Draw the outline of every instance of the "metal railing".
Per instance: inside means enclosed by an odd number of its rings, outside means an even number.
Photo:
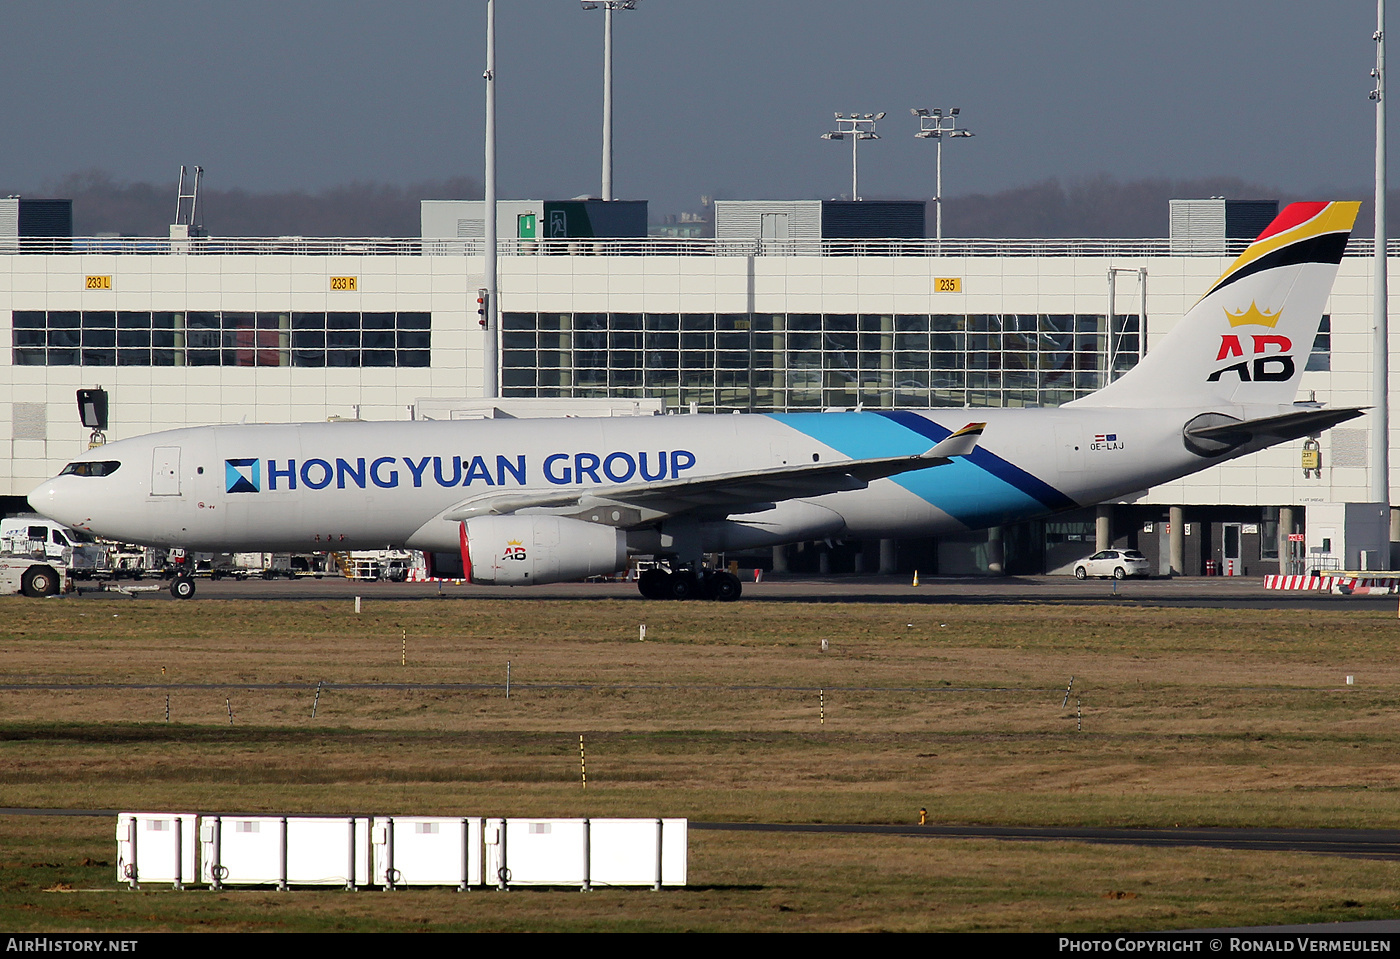
[[[619,238],[527,240],[501,239],[498,251],[501,255],[703,256],[849,256],[914,257],[1051,256],[1067,257],[1118,256],[1162,256],[1171,254],[1171,242],[1165,238],[1133,239],[949,239],[903,238],[774,239],[747,237],[703,238],[639,237]],[[477,239],[423,239],[424,255],[480,255],[483,241]],[[1248,244],[1240,243],[1231,252],[1238,252]]]
[[[179,254],[206,255],[379,255],[416,256],[422,253],[423,241],[416,238],[352,237],[206,237],[189,239],[161,237],[102,237],[0,237],[0,253],[71,255],[77,254],[154,255]]]
[[[1176,241],[1166,238],[943,239],[797,239],[630,237],[533,240],[505,238],[498,241],[499,256],[734,256],[991,257],[1139,257],[1239,255],[1248,241]],[[163,237],[0,237],[0,254],[76,255],[81,254],[128,255],[235,255],[356,256],[483,255],[485,242],[480,238],[284,237],[210,237],[183,239]],[[1349,239],[1345,256],[1373,256],[1373,240],[1369,237]],[[1389,256],[1400,256],[1399,237],[1387,243]]]

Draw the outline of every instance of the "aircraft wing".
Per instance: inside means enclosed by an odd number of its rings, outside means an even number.
[[[952,457],[969,455],[976,447],[986,423],[970,423],[921,454],[785,466],[655,482],[606,487],[515,493],[487,493],[465,500],[443,513],[443,519],[454,522],[484,515],[502,515],[528,509],[577,510],[581,518],[610,525],[634,526],[689,512],[727,514],[766,508],[779,501],[866,488],[872,480],[947,464]]]

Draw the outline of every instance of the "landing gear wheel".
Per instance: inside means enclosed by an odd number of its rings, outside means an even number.
[[[669,576],[663,569],[652,568],[645,571],[638,578],[638,590],[645,599],[659,600],[669,598],[668,582]]]
[[[1113,576],[1114,580],[1124,580],[1126,577],[1126,573],[1124,567],[1118,567],[1114,569]]]
[[[740,598],[742,591],[742,584],[738,577],[726,571],[718,571],[713,578],[712,591],[714,600],[725,602],[730,602]]]
[[[175,578],[172,582],[169,588],[171,596],[177,599],[190,599],[195,593],[195,584],[192,579],[182,575]]]
[[[682,570],[671,574],[668,578],[668,586],[667,593],[671,599],[684,600],[696,598],[700,591],[701,584],[696,576],[688,571]]]
[[[59,577],[55,570],[46,565],[30,566],[21,576],[21,592],[26,596],[34,598],[57,594],[59,587]]]
[[[1074,574],[1077,580],[1085,580],[1087,577],[1086,569],[1082,566],[1075,567]]]

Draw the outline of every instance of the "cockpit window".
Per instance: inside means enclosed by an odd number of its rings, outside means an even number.
[[[96,477],[112,475],[122,464],[118,461],[78,461],[70,463],[61,471],[60,475],[71,475]]]

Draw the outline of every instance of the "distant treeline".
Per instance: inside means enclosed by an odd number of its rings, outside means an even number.
[[[1187,180],[1149,179],[1122,182],[1104,174],[1066,185],[1054,179],[994,193],[950,197],[944,204],[944,237],[1036,238],[1041,237],[1166,237],[1169,232],[1169,199],[1209,198],[1278,200],[1281,207],[1296,200],[1368,199],[1374,188],[1352,189],[1319,196],[1299,196],[1278,188],[1226,177]],[[1400,227],[1400,191],[1393,191],[1387,204],[1387,227],[1392,237]],[[1371,236],[1373,231],[1372,203],[1366,203],[1357,222],[1356,235]],[[928,232],[933,234],[933,210],[930,204]]]
[[[1227,177],[1187,180],[1149,179],[1121,182],[1106,174],[1066,184],[1054,179],[992,193],[949,197],[944,206],[944,235],[948,237],[1028,238],[1043,237],[1162,237],[1168,234],[1168,200],[1175,198],[1277,199],[1283,204],[1298,199],[1368,199],[1370,188],[1335,191],[1326,196],[1299,197],[1277,188]],[[448,180],[401,185],[357,182],[317,191],[258,192],[200,187],[201,218],[210,234],[221,236],[418,236],[420,199],[480,199],[484,193],[478,179],[462,177]],[[115,233],[140,236],[164,236],[175,215],[177,184],[122,183],[99,170],[69,175],[36,191],[0,188],[0,196],[15,194],[73,198],[76,234]],[[1400,191],[1394,191],[1388,204],[1389,235],[1400,236]],[[1371,236],[1373,218],[1367,201],[1357,221],[1356,235]],[[934,234],[933,210],[930,205],[927,233]],[[653,218],[667,213],[653,205]]]
[[[199,195],[200,218],[211,236],[418,236],[420,231],[420,199],[479,199],[484,195],[480,181],[464,177],[402,186],[357,182],[316,191],[254,192],[238,189],[219,189],[201,185]],[[68,176],[37,191],[0,188],[0,193],[69,198],[74,201],[74,230],[77,235],[112,233],[137,236],[166,236],[176,213],[177,184],[121,183],[99,170]]]

